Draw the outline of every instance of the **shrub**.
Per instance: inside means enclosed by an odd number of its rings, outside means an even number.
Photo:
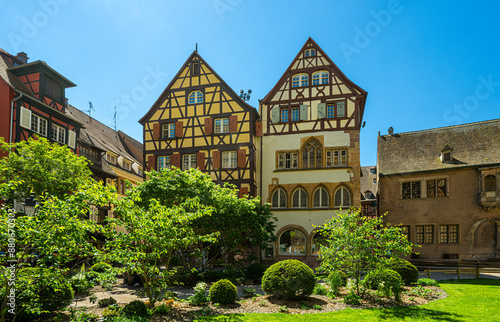
[[[250,287],[246,287],[242,290],[244,297],[250,298],[248,297],[255,297],[256,295],[256,290],[254,288]]]
[[[91,271],[100,273],[104,273],[109,271],[112,270],[112,266],[109,264],[104,262],[100,262],[91,266]]]
[[[399,301],[400,297],[402,280],[401,276],[396,272],[392,270],[379,268],[368,273],[363,282],[365,286],[374,289],[381,289],[385,294],[387,298],[390,289],[392,291],[396,300]]]
[[[77,273],[77,274],[71,277],[70,280],[70,284],[73,289],[77,295],[81,295],[86,296],[90,294],[90,290],[94,285],[91,281],[87,279],[85,274]]]
[[[172,306],[163,304],[162,304],[160,305],[159,305],[153,310],[153,314],[162,315],[168,314],[172,309]]]
[[[262,289],[267,293],[283,299],[297,299],[297,298],[309,296],[312,292],[316,283],[314,272],[305,264],[297,260],[285,260],[274,264],[265,271],[262,281]]]
[[[19,270],[16,285],[17,292],[16,297],[16,311],[20,312],[16,320],[21,321],[25,320],[28,321],[34,320],[39,316],[45,313],[50,313],[61,309],[71,304],[74,294],[70,284],[66,277],[57,270],[53,268],[30,268],[24,268]]]
[[[439,284],[436,280],[427,278],[422,278],[418,279],[417,283],[423,286],[434,286],[438,287],[439,285]]]
[[[419,275],[418,269],[414,265],[408,261],[404,259],[399,258],[395,258],[390,260],[387,264],[387,268],[395,271],[399,273],[401,277],[405,284],[408,284],[417,282]]]
[[[327,281],[330,287],[330,291],[331,295],[336,296],[340,294],[339,291],[340,287],[346,286],[347,281],[347,277],[345,273],[343,271],[337,270],[336,271],[332,271],[327,277]]]
[[[212,303],[229,304],[234,303],[237,297],[237,289],[235,285],[228,280],[222,279],[215,283],[211,286],[209,292]]]
[[[149,312],[144,302],[143,302],[139,300],[135,300],[125,305],[125,306],[122,310],[122,314],[126,317],[149,317]]]
[[[207,284],[203,282],[199,282],[194,288],[195,293],[196,294],[188,298],[189,303],[192,305],[199,306],[209,301],[209,299],[206,293]]]
[[[316,284],[313,290],[312,294],[319,295],[327,295],[328,292],[324,285],[320,284]]]
[[[245,273],[243,270],[235,268],[234,267],[230,265],[226,265],[223,271],[224,278],[229,280],[233,283],[238,284],[242,284],[243,281],[244,283]]]
[[[262,278],[267,268],[267,266],[261,263],[257,263],[259,262],[255,263],[254,263],[249,266],[246,271],[246,278],[251,279]]]
[[[344,298],[343,300],[345,304],[354,305],[359,305],[361,297],[355,292],[356,288],[356,284],[355,280],[351,279],[350,279],[346,281],[346,286],[348,293]]]
[[[113,321],[113,322],[119,319],[120,313],[120,309],[122,308],[116,304],[111,304],[113,305],[109,305],[106,309],[105,308],[102,312],[103,321]]]
[[[114,298],[110,297],[109,298],[105,298],[98,300],[98,306],[102,308],[104,307],[108,307],[108,306],[116,304],[117,302]]]
[[[204,280],[207,282],[214,282],[219,280],[225,278],[225,275],[223,271],[221,270],[219,271],[211,270],[204,273]]]

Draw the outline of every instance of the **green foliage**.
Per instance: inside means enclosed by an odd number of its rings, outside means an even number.
[[[330,295],[334,296],[338,296],[340,293],[339,291],[341,287],[346,286],[347,281],[347,277],[345,273],[339,270],[335,270],[331,272],[330,273],[327,278],[328,285],[330,286]]]
[[[204,216],[197,218],[190,223],[190,227],[195,230],[201,235],[217,232],[219,237],[211,242],[186,245],[183,250],[177,252],[177,258],[189,271],[196,266],[201,274],[212,268],[230,253],[238,253],[244,244],[249,248],[255,246],[263,248],[270,242],[275,241],[274,230],[276,220],[271,213],[268,205],[261,206],[259,198],[238,198],[238,191],[235,186],[227,184],[223,187],[213,182],[210,176],[194,169],[184,171],[174,168],[160,172],[152,171],[148,175],[150,179],[138,187],[139,192],[140,206],[146,209],[150,207],[148,200],[156,198],[161,205],[168,207],[185,204],[188,200],[197,200],[196,204],[192,203],[190,211],[195,211],[200,208],[212,208],[214,213],[210,216]]]
[[[158,315],[163,315],[167,314],[172,310],[172,306],[163,304],[156,306],[153,311],[153,314]]]
[[[150,316],[148,309],[145,304],[145,303],[139,300],[136,300],[129,303],[123,307],[122,312],[122,314],[126,317],[144,317],[146,318]]]
[[[419,275],[418,269],[414,265],[408,261],[404,259],[398,258],[393,258],[387,262],[385,266],[390,269],[395,271],[399,273],[403,280],[404,284],[416,283],[418,279]]]
[[[254,297],[257,295],[255,289],[251,287],[246,287],[242,289],[243,296],[247,298]]]
[[[114,297],[110,297],[108,298],[99,299],[98,302],[98,306],[102,308],[105,307],[109,307],[107,306],[113,305],[117,303],[116,299],[112,298]]]
[[[90,294],[90,290],[94,285],[87,277],[85,271],[85,264],[82,264],[81,270],[70,278],[70,282],[71,286],[77,295],[82,296],[80,295],[86,296]]]
[[[249,266],[248,267],[246,271],[246,278],[251,279],[262,278],[267,268],[267,266],[261,263],[257,262],[255,263],[254,263]]]
[[[112,270],[112,266],[109,264],[105,262],[99,262],[91,266],[90,271],[100,273],[104,273],[108,272]]]
[[[319,295],[327,295],[328,293],[328,291],[324,285],[317,283],[319,284],[316,284],[313,290],[312,294]]]
[[[188,300],[191,305],[200,306],[206,303],[210,300],[208,296],[207,295],[207,284],[203,282],[199,282],[194,288],[195,294],[192,296],[188,298]]]
[[[62,309],[71,304],[73,297],[73,291],[70,284],[65,277],[57,270],[53,268],[33,268],[24,268],[19,270],[16,282],[16,310],[20,313],[16,316],[18,321],[31,321],[44,314],[53,312]]]
[[[314,272],[305,264],[297,260],[285,260],[274,264],[265,271],[262,281],[262,289],[267,293],[283,299],[294,299],[309,296],[312,292],[316,283]]]
[[[405,293],[410,296],[415,296],[428,299],[429,298],[433,295],[434,291],[433,290],[424,288],[420,285],[416,286],[418,287],[414,287]]]
[[[87,312],[86,309],[82,309],[78,310],[72,308],[68,311],[70,311],[70,321],[75,322],[96,322],[98,319],[100,317],[96,314],[91,312]]]
[[[235,285],[228,280],[222,279],[215,283],[210,287],[209,293],[212,303],[229,304],[234,303],[237,297],[237,289]]]
[[[439,287],[439,283],[436,280],[428,278],[421,278],[419,279],[418,279],[417,283],[423,286],[434,286]]]
[[[110,321],[116,321],[120,318],[121,308],[121,307],[116,304],[111,304],[113,305],[109,305],[106,309],[104,309],[102,313],[103,319],[103,321],[109,322]]]
[[[395,299],[398,301],[400,300],[401,286],[403,282],[401,276],[395,271],[388,269],[379,268],[368,273],[363,282],[365,286],[374,289],[380,289],[386,297],[390,297],[390,290],[394,295]]]
[[[375,218],[369,218],[362,215],[359,209],[352,208],[347,212],[337,212],[337,216],[333,218],[320,229],[321,234],[325,238],[327,246],[322,246],[320,254],[321,264],[321,269],[325,271],[341,270],[345,270],[347,275],[355,279],[356,293],[360,295],[360,278],[363,271],[370,271],[376,268],[388,258],[400,255],[407,255],[411,253],[413,244],[409,242],[403,233],[401,227],[386,225],[383,224],[383,215]]]
[[[224,279],[228,279],[229,280],[234,284],[243,284],[245,280],[245,273],[243,270],[235,268],[234,266],[230,265],[225,265],[223,272]]]

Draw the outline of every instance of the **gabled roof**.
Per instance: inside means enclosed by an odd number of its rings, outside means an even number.
[[[191,62],[195,57],[199,59],[217,78],[228,93],[235,101],[239,101],[241,105],[255,113],[258,118],[258,113],[256,109],[247,103],[239,97],[215,71],[198,53],[196,49],[188,58],[168,85],[146,114],[138,122],[143,125],[156,109],[167,97],[170,90],[174,84],[181,74],[185,69]]]
[[[311,48],[311,46],[325,58],[329,64],[333,69],[336,75],[340,78],[347,84],[353,87],[362,93],[365,97],[361,105],[361,120],[364,112],[364,108],[367,92],[357,85],[350,80],[338,67],[321,48],[310,36],[306,42],[297,54],[274,87],[271,90],[262,100],[264,103],[268,103],[268,101],[281,87],[283,82],[291,76],[291,72],[295,63],[299,58],[302,53],[308,48]]]
[[[466,124],[390,135],[378,136],[378,170],[381,175],[387,175],[468,167],[474,166],[476,167],[500,165],[500,119]],[[448,162],[441,162],[440,154],[447,145],[452,151],[452,160]]]
[[[75,87],[76,85],[65,77],[52,68],[43,61],[36,61],[11,67],[9,69],[14,75],[19,76],[26,75],[30,73],[43,71],[49,75],[50,77],[55,79],[58,83],[63,84],[65,88],[71,87]]]

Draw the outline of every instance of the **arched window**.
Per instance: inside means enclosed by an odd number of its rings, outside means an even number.
[[[189,104],[202,103],[203,103],[203,93],[200,91],[194,91],[189,94],[189,98],[188,100]]]
[[[328,84],[328,72],[326,71],[319,71],[312,74],[312,85]]]
[[[305,255],[306,251],[306,239],[305,235],[301,230],[297,229],[290,229],[282,233],[279,239],[279,253],[282,255],[295,255],[300,254]]]
[[[484,177],[484,183],[485,191],[495,191],[497,190],[496,183],[496,176],[494,175],[488,175]]]
[[[314,192],[313,197],[313,207],[328,207],[329,203],[329,198],[328,193],[325,188],[320,187]]]
[[[272,200],[272,207],[275,208],[286,208],[286,194],[284,190],[280,188],[279,188],[273,193]]]
[[[321,232],[317,232],[313,237],[312,242],[312,254],[314,255],[318,255],[320,250],[320,245],[327,246],[327,242],[323,235],[322,236]]]
[[[293,76],[292,81],[292,88],[308,86],[309,85],[309,81],[308,74],[297,74]]]
[[[299,188],[293,193],[292,198],[292,207],[297,208],[303,208],[307,207],[307,194],[305,190],[301,188]]]
[[[349,190],[344,187],[340,187],[335,193],[335,202],[334,200],[335,207],[349,207],[351,203]]]
[[[303,162],[302,164],[303,168],[320,168],[322,165],[322,147],[320,143],[315,139],[311,139],[304,147],[302,151]]]

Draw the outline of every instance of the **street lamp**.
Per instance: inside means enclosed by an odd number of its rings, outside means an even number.
[[[24,213],[29,216],[34,216],[36,213],[37,208],[36,210],[37,203],[34,196],[32,195],[28,198],[26,198],[24,203],[23,204],[24,209]]]

